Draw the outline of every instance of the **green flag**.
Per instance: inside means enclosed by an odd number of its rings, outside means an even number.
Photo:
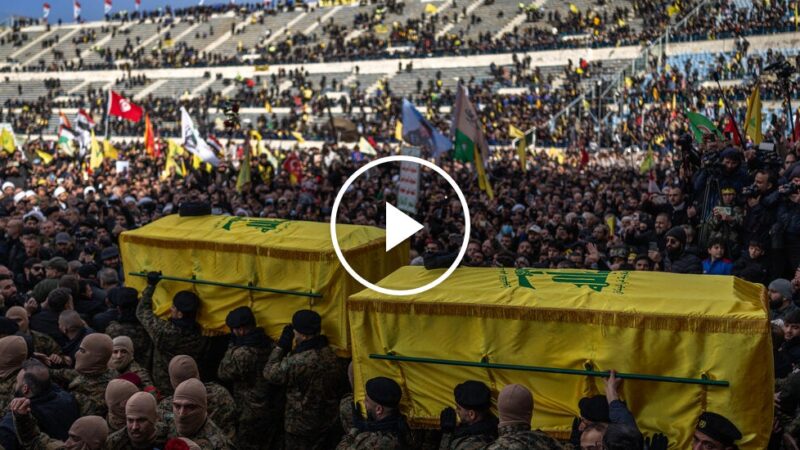
[[[236,184],[236,190],[241,193],[245,188],[245,187],[251,183],[251,156],[252,150],[250,145],[245,145],[244,153],[244,158],[241,163],[238,174]]]
[[[722,140],[723,136],[722,134],[710,119],[700,114],[688,111],[686,111],[686,116],[690,123],[690,127],[695,138],[699,143],[703,143],[703,136],[707,134],[715,134],[718,139]]]

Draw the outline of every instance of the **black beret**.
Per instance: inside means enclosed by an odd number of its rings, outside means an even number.
[[[469,380],[456,386],[454,392],[456,403],[464,408],[479,410],[491,408],[491,391],[485,384],[479,381]]]
[[[226,324],[230,329],[248,326],[256,326],[256,321],[254,315],[251,309],[245,305],[229,312],[226,318]]]
[[[292,325],[295,330],[304,335],[312,335],[320,333],[321,329],[321,316],[316,312],[309,310],[299,310],[292,316]]]
[[[195,313],[199,308],[199,303],[200,301],[197,295],[193,292],[184,290],[179,292],[174,296],[173,300],[173,304],[177,310],[183,313]]]
[[[593,422],[610,423],[609,408],[606,397],[601,395],[597,395],[592,397],[585,397],[579,400],[579,408],[581,417]]]
[[[205,202],[185,202],[180,205],[179,210],[179,217],[185,217],[202,216],[209,215],[212,213],[210,204]]]
[[[369,398],[380,405],[391,408],[396,408],[399,404],[402,394],[401,389],[397,382],[387,377],[376,377],[367,381],[366,386],[366,393]]]
[[[726,418],[718,414],[711,412],[705,412],[700,415],[696,429],[711,438],[718,441],[724,445],[729,446],[734,445],[736,440],[742,439],[742,434],[735,425]]]
[[[115,287],[109,291],[108,298],[112,305],[125,309],[135,307],[138,303],[138,292],[136,289],[128,287]]]
[[[17,333],[19,329],[19,325],[13,320],[5,317],[0,317],[0,335],[8,336],[13,335]]]

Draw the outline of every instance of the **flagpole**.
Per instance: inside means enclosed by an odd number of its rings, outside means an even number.
[[[107,107],[105,113],[105,140],[108,140],[110,135],[109,124],[110,111],[111,101],[111,91],[110,88],[108,92]]]

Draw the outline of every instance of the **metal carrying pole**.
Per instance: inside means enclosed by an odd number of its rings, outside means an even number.
[[[315,298],[321,298],[323,294],[311,292],[302,292],[298,291],[277,289],[255,286],[251,284],[245,285],[231,283],[227,283],[205,280],[194,278],[185,278],[160,275],[161,280],[177,281],[205,285],[231,288],[288,295]],[[128,275],[147,278],[147,272],[129,272]]]
[[[369,354],[370,359],[429,364],[484,368],[491,369],[499,369],[571,375],[610,377],[610,371],[584,370],[544,367],[483,362],[477,362],[401,356],[388,354]],[[730,383],[724,380],[713,380],[705,378],[690,378],[654,375],[631,373],[616,373],[616,378],[661,382],[729,387]]]

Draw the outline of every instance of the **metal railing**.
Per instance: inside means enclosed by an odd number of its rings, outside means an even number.
[[[186,278],[160,275],[161,280],[177,281],[195,284],[221,287],[254,291],[313,298],[321,298],[323,294],[312,292],[303,292],[299,291],[278,289],[256,286],[251,283],[245,285],[232,283],[228,283],[199,279],[193,276],[192,278]],[[147,272],[129,272],[128,275],[147,278]]]

